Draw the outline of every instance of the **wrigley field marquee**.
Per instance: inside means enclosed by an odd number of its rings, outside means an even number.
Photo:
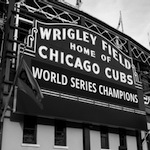
[[[47,24],[42,22],[36,21],[35,26],[32,31],[32,35],[35,38],[34,43],[34,49],[35,57],[31,62],[31,68],[33,75],[38,81],[42,87],[48,89],[53,85],[54,89],[49,89],[64,92],[68,91],[69,94],[80,96],[84,96],[98,100],[106,101],[110,103],[134,107],[138,108],[138,103],[139,101],[137,92],[136,87],[140,85],[135,71],[133,63],[131,58],[123,53],[119,50],[107,40],[103,37],[96,33],[92,31],[77,25],[63,24]],[[27,44],[29,45],[29,40]]]
[[[127,55],[118,49],[119,41],[115,40],[116,46],[111,42],[101,35],[87,28],[78,25],[66,23],[45,23],[36,20],[32,29],[26,40],[27,44],[27,47],[24,53],[24,58],[31,70],[34,77],[38,82],[44,95],[44,99],[42,101],[44,109],[40,111],[22,91],[18,90],[17,95],[17,99],[22,98],[22,101],[17,101],[16,106],[16,112],[43,116],[64,118],[98,123],[107,123],[115,125],[123,126],[134,128],[142,128],[138,122],[145,119],[145,112],[142,110],[144,105],[141,100],[142,98],[142,86],[134,67],[132,58]],[[22,45],[20,45],[20,50],[22,49]],[[109,118],[106,122],[105,118]]]

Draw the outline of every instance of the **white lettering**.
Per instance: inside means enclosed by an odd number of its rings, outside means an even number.
[[[96,83],[88,81],[85,81],[85,80],[73,77],[72,76],[70,81],[71,81],[70,87],[71,86],[73,88],[80,89],[81,90],[90,92],[95,93],[97,92]]]
[[[49,40],[50,39],[51,31],[53,29],[49,29],[45,28],[44,29],[41,27],[40,26],[40,31],[41,39],[44,39]]]
[[[117,71],[119,70],[112,69],[108,67],[106,67],[105,70],[105,74],[107,78],[112,79],[119,82],[123,83],[127,84],[126,83],[130,85],[133,85],[133,79],[131,75],[127,75],[123,72]]]
[[[49,29],[47,28],[39,27],[40,31],[40,35],[41,39],[46,40],[54,40],[52,41],[59,40],[66,40],[68,38],[72,40],[85,41],[83,42],[89,43],[93,45],[97,44],[96,43],[97,36],[95,36],[92,34],[91,34],[88,32],[77,29],[69,28],[70,29],[64,28],[49,28]]]
[[[124,99],[122,100],[128,101],[134,103],[138,103],[138,95],[136,94],[130,93],[126,91],[124,91],[117,89],[102,85],[99,85],[99,92],[102,96],[103,95],[119,99]]]
[[[95,51],[94,50],[90,50],[89,48],[84,47],[80,45],[76,45],[75,43],[70,42],[70,49],[76,51],[80,53],[83,53],[84,54],[95,58],[96,56]]]
[[[37,67],[32,66],[32,70],[34,78],[40,79],[40,80],[42,79],[47,82],[49,81],[49,82],[63,85],[67,85],[68,84],[68,80],[67,76],[62,74],[56,73],[52,71],[41,69]]]
[[[55,29],[54,27],[53,32],[53,40],[61,40],[61,31],[59,29]]]
[[[129,70],[130,68],[131,70],[131,66],[132,66],[130,62],[124,55],[109,44],[105,41],[103,39],[102,41],[102,48],[105,52],[106,50],[111,57],[112,55],[112,59],[113,58],[117,61],[124,67]]]
[[[48,50],[46,46],[40,46],[38,50],[38,52],[41,58],[46,59],[48,58],[46,54],[45,56],[43,53],[43,50],[46,51]]]
[[[93,63],[88,60],[81,60],[81,58],[79,57],[74,57],[74,56],[70,54],[66,54],[63,52],[61,52],[57,50],[55,50],[51,48],[48,49],[46,46],[40,46],[38,50],[38,53],[40,57],[47,60],[52,61],[56,63],[63,64],[61,65],[66,65],[70,67],[76,68],[83,71],[87,72],[91,72],[97,75],[98,74],[100,74],[100,67],[97,63]]]

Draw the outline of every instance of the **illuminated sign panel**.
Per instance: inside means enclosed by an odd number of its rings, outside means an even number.
[[[114,45],[109,41],[97,33],[78,25],[61,23],[45,23],[36,21],[35,26],[32,30],[32,34],[27,37],[27,46],[35,49],[31,50],[26,50],[26,54],[25,58],[31,68],[33,75],[38,82],[45,96],[42,102],[44,105],[44,111],[39,110],[32,112],[34,110],[28,108],[30,112],[45,116],[53,116],[86,121],[100,123],[108,123],[121,125],[119,121],[126,122],[121,124],[123,125],[133,127],[144,128],[138,125],[129,124],[127,120],[122,121],[124,117],[129,115],[136,122],[140,117],[136,118],[140,115],[142,120],[144,120],[144,113],[141,109],[140,94],[141,83],[140,83],[132,61],[132,58],[126,55],[122,52]],[[99,121],[99,113],[106,113],[106,115],[110,120],[107,122],[103,116]],[[89,118],[86,114],[82,117],[76,117],[85,112],[86,108],[91,114]],[[17,112],[22,111],[21,102],[18,101]],[[115,119],[111,122],[111,115],[120,117],[120,121]],[[18,90],[18,99],[23,93]],[[68,112],[68,108],[74,111],[72,114]],[[27,106],[29,101],[25,101]],[[74,106],[77,106],[76,110],[74,110]],[[54,111],[60,109],[56,112]]]
[[[125,105],[129,106],[138,107],[138,97],[137,92],[135,89],[136,84],[135,81],[135,76],[134,76],[132,59],[120,51],[113,45],[105,39],[99,35],[93,32],[82,27],[68,24],[47,24],[40,22],[36,22],[36,28],[37,30],[35,46],[35,57],[40,61],[47,64],[47,69],[42,68],[46,65],[41,66],[41,67],[33,65],[32,70],[34,77],[39,80],[42,81],[41,85],[52,84],[62,85],[64,89],[67,86],[69,92],[72,91],[71,94],[75,94],[74,91],[77,93],[81,93],[80,96],[85,93],[89,97],[101,100],[109,99],[109,103],[116,103]],[[56,66],[55,69],[51,70],[53,65]],[[62,73],[61,68],[65,69]],[[68,72],[72,72],[71,76]]]

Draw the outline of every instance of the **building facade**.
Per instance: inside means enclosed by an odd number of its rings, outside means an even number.
[[[150,127],[149,120],[150,111],[149,106],[150,99],[149,94],[149,88],[150,52],[145,48],[130,37],[99,20],[81,11],[77,8],[68,4],[64,1],[44,0],[23,0],[19,1],[11,0],[9,3],[5,1],[1,1],[2,12],[1,13],[1,74],[0,78],[1,90],[1,115],[9,99],[9,105],[5,114],[1,121],[1,150],[28,150],[32,150],[36,149],[43,150],[70,150],[146,150],[150,149],[149,141],[150,141],[149,131]],[[19,86],[18,81],[14,83],[18,67],[22,56],[38,83],[44,96],[42,100],[43,109],[39,108],[35,101],[31,98],[33,93],[27,92]],[[28,88],[32,86],[25,70],[21,75],[16,77],[25,82]],[[11,89],[13,90],[10,98],[8,99]]]

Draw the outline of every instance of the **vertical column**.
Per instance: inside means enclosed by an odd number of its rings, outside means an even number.
[[[137,148],[138,150],[142,150],[142,144],[141,139],[141,135],[140,131],[136,131],[136,135],[137,143]]]
[[[87,125],[84,125],[83,128],[83,150],[90,150],[90,131]]]

